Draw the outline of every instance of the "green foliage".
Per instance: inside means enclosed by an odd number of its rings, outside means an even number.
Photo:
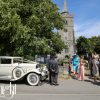
[[[53,37],[51,39],[52,43],[53,51],[59,53],[61,52],[64,47],[65,49],[65,44],[64,43],[61,39],[60,35],[56,34],[53,34]]]
[[[62,66],[63,66],[64,62],[64,59],[59,59],[58,62],[59,65]]]
[[[69,55],[65,55],[65,58],[69,58]]]
[[[77,40],[77,46],[76,44],[77,48],[77,51],[79,55],[83,55],[87,53],[91,53],[96,52],[99,54],[100,52],[100,36],[96,37],[96,36],[89,38],[85,38],[84,36],[80,36]]]
[[[89,52],[89,43],[88,42],[90,41],[86,40],[88,39],[82,36],[80,36],[77,40],[77,44],[76,47],[77,45],[77,50],[78,54],[80,54],[81,55],[87,53],[85,52]]]
[[[94,52],[98,53],[99,55],[100,53],[100,36],[96,36],[98,37],[94,36],[89,39],[91,42],[91,46],[94,46]]]
[[[63,26],[63,19],[62,19],[57,7],[55,4],[53,4],[51,0],[0,0],[0,55],[24,56],[30,58],[28,57],[34,56],[37,54],[46,54],[51,52],[54,51],[58,53],[59,52],[64,48],[64,44],[61,40],[59,35],[55,34],[54,29],[61,29]],[[50,48],[51,45],[49,43],[51,40],[54,48]]]

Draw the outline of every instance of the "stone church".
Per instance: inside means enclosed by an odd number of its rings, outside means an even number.
[[[75,36],[74,31],[74,26],[73,19],[73,15],[69,13],[67,8],[67,4],[66,0],[64,0],[63,7],[63,11],[62,9],[61,15],[64,19],[66,24],[65,24],[63,29],[61,30],[59,30],[59,34],[61,35],[61,38],[67,46],[61,53],[61,54],[58,55],[59,58],[64,58],[66,54],[67,55],[73,55],[75,52],[75,38],[74,34]]]

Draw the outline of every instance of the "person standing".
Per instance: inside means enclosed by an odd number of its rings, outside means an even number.
[[[77,54],[74,54],[72,60],[73,72],[75,77],[78,77],[76,75],[78,70],[79,62],[79,58]]]
[[[68,75],[71,75],[71,69],[72,59],[71,55],[69,55],[64,58],[67,59],[66,62],[67,64],[66,63],[67,71]]]
[[[93,61],[92,59],[93,67],[93,72],[94,82],[96,82],[98,75],[99,71],[98,70],[98,62],[96,56],[93,56]]]
[[[64,61],[64,65],[66,68],[66,72],[67,70],[66,74],[69,75],[69,66],[70,60],[69,62],[70,58],[69,60],[69,55],[66,55]]]
[[[90,78],[93,77],[92,68],[93,68],[92,65],[93,67],[92,60],[92,53],[89,53],[88,60],[89,67],[90,73]]]
[[[59,70],[58,67],[58,63],[56,59],[55,60],[55,55],[51,55],[50,58],[50,59],[48,63],[49,71],[49,81],[51,85],[58,85],[58,74]]]
[[[99,75],[100,78],[100,55],[99,53],[98,63]]]
[[[50,75],[50,71],[49,66],[50,55],[47,55],[46,61],[46,65],[49,72],[49,83],[51,83]]]
[[[78,76],[78,80],[79,80],[83,81],[85,76],[84,73],[84,63],[85,65],[84,60],[84,56],[81,56],[80,59],[79,69]]]

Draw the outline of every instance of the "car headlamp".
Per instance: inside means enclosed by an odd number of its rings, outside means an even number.
[[[36,66],[36,70],[37,69],[41,72],[42,72],[42,68],[40,64],[37,64]]]
[[[38,64],[37,63],[36,68],[41,68],[40,64]]]

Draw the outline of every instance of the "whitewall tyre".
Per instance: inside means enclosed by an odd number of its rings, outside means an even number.
[[[40,76],[38,74],[34,73],[29,73],[27,76],[27,83],[32,86],[34,86],[38,85],[38,84],[40,80]]]
[[[22,69],[20,68],[15,68],[13,71],[13,75],[14,79],[20,79],[23,75],[24,74]]]

